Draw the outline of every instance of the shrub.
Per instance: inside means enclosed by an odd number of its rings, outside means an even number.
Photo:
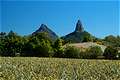
[[[1,57],[3,52],[2,49],[3,49],[1,45],[0,48],[0,55]]]
[[[67,46],[65,49],[65,57],[68,58],[80,58],[80,50],[78,48],[71,46]]]
[[[47,40],[42,39],[40,43],[41,44],[36,45],[34,49],[36,53],[37,56],[46,57],[52,57],[53,55],[53,50],[49,41]]]
[[[83,41],[81,42],[89,42],[93,41],[91,35],[87,35],[83,37]]]
[[[38,38],[34,39],[32,39],[34,40],[30,42],[29,40],[29,42],[25,44],[23,52],[21,56],[30,56],[43,57],[49,57],[53,56],[53,51],[50,41],[44,39],[38,40]]]
[[[110,46],[108,46],[105,50],[103,56],[105,56],[106,59],[115,59],[119,58],[118,50]]]
[[[63,40],[61,39],[57,39],[54,44],[53,46],[54,50],[54,56],[57,57],[64,57],[64,51],[63,44]]]
[[[81,55],[83,59],[84,58],[88,58],[93,59],[97,58],[97,57],[102,55],[103,53],[101,49],[101,47],[97,46],[91,46],[91,47],[87,49],[84,53],[84,54]]]
[[[118,54],[118,59],[120,59],[120,51]]]

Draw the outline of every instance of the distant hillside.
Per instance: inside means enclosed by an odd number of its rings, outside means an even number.
[[[44,32],[48,33],[49,38],[53,41],[55,41],[58,37],[55,32],[54,32],[50,29],[44,24],[41,24],[40,28],[31,34],[33,35],[37,33]]]
[[[85,42],[83,41],[88,42],[84,40],[86,39],[85,38],[93,39],[92,38],[92,36],[89,32],[85,31],[80,20],[79,19],[76,25],[75,31],[69,34],[67,34],[67,35],[62,37],[62,39],[65,39],[63,40],[68,41],[74,43]]]

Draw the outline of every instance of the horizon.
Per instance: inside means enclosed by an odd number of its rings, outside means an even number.
[[[111,35],[115,35],[114,36],[120,35],[119,29],[120,31],[119,20],[119,1],[1,1],[1,11],[0,9],[1,13],[1,26],[0,24],[1,29],[0,31],[3,32],[8,32],[11,30],[12,30],[20,35],[25,36],[23,35],[28,35],[35,31],[39,28],[41,24],[44,24],[53,31],[59,36],[64,36],[74,31],[76,26],[77,20],[80,20],[81,21],[84,28],[84,30],[89,32],[94,36],[99,38],[103,38],[106,36]]]

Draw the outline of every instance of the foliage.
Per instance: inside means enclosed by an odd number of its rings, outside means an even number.
[[[87,35],[83,37],[83,41],[81,42],[91,42],[93,40],[91,36],[92,35]]]
[[[102,53],[101,47],[97,46],[91,46],[88,51],[89,55],[90,53],[90,58],[94,59],[98,57],[98,56],[102,56],[103,52]]]
[[[51,45],[49,41],[47,40],[42,39],[39,44],[35,46],[35,54],[36,52],[37,56],[46,57],[52,57],[53,55],[53,53]]]
[[[2,56],[4,51],[5,40],[6,34],[5,32],[1,32],[0,35],[0,56]]]
[[[110,36],[106,36],[104,40],[107,41],[112,42],[116,42],[116,37],[112,35],[108,35]]]
[[[71,46],[67,46],[65,49],[65,57],[68,58],[80,58],[80,55],[79,57],[80,53],[80,50],[78,48]]]
[[[118,50],[110,46],[108,46],[105,50],[103,55],[108,59],[117,59],[119,57],[118,52]],[[118,56],[118,57],[117,58],[117,56]]]
[[[102,49],[101,51],[101,47],[97,46],[91,46],[91,47],[87,49],[83,52],[81,52],[80,56],[82,57],[80,58],[87,59],[85,58],[90,59],[96,59],[98,56],[102,56],[103,54]]]
[[[52,52],[53,53],[52,49],[53,51],[49,38],[45,35],[47,34],[41,33],[38,34],[34,36],[29,37],[29,41],[25,44],[24,51],[22,55],[23,56],[35,56],[42,57],[40,56],[44,57],[48,57],[53,56]]]
[[[1,43],[0,44],[0,56],[2,56],[2,54],[4,51],[3,52],[4,49]]]
[[[42,39],[47,40],[51,42],[52,42],[47,32],[40,32],[35,34],[31,36],[30,35],[31,39],[34,38],[38,38],[40,41]]]
[[[28,57],[16,57],[12,58],[8,57],[0,57],[0,80],[120,80],[120,61],[116,60],[90,60],[76,59],[72,59],[50,58],[46,58]]]
[[[118,52],[118,57],[116,58],[120,60],[120,52]]]
[[[2,52],[1,55],[4,56],[15,56],[17,52],[18,53],[21,53],[22,47],[23,45],[22,38],[18,35],[12,31],[10,31],[7,36],[6,34],[4,37],[2,35],[1,40],[1,46],[2,44],[1,48]]]
[[[92,35],[86,31],[82,31],[84,32],[73,32],[61,38],[64,39],[65,42],[77,43],[82,42],[87,42],[92,41]]]
[[[104,45],[116,47],[120,47],[120,36],[116,36],[111,35],[107,36],[104,38],[105,43],[104,41]]]
[[[54,56],[57,57],[63,57],[64,55],[63,40],[61,39],[57,39],[54,44],[53,46],[54,50],[54,54],[55,52]]]
[[[98,47],[92,47],[83,52],[84,51],[79,50],[72,47],[69,47],[65,48],[64,45],[71,43],[75,41],[76,42],[83,42],[92,41],[92,40],[98,44],[111,45],[115,48],[113,49],[111,50],[107,49],[104,53],[105,58],[107,58],[116,59],[116,55],[118,58],[120,54],[117,53],[116,50],[113,50],[116,48],[119,49],[120,45],[120,36],[116,36],[116,37],[111,35],[104,38],[106,39],[103,40],[98,38],[92,37],[89,33],[85,31],[80,32],[76,32],[70,33],[67,37],[70,39],[63,39],[66,37],[62,37],[62,39],[57,39],[54,43],[51,39],[47,32],[38,32],[34,34],[26,36],[21,36],[16,33],[12,31],[8,32],[10,33],[1,32],[0,35],[0,56],[9,56],[13,57],[18,56],[28,56],[35,57],[33,56],[40,57],[61,57],[78,58],[90,58],[94,59],[102,55],[101,49]]]

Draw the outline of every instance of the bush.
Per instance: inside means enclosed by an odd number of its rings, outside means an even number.
[[[64,57],[64,51],[63,44],[63,40],[61,39],[57,39],[54,44],[53,46],[54,50],[54,57]]]
[[[89,48],[82,54],[81,55],[82,58],[86,58],[93,59],[97,58],[97,57],[102,55],[103,53],[101,49],[101,47],[97,46],[92,46]]]
[[[118,59],[120,59],[120,51],[118,54]]]
[[[105,56],[106,59],[115,59],[119,58],[119,55],[118,50],[110,46],[108,46],[105,50],[103,56]]]
[[[36,53],[37,56],[44,57],[52,57],[53,55],[53,50],[49,41],[47,40],[42,39],[40,43],[41,44],[36,45],[34,49]]]
[[[83,37],[83,41],[81,42],[89,42],[93,41],[92,37],[90,36],[92,35],[87,35]]]
[[[22,55],[20,56],[30,56],[43,57],[52,57],[53,55],[53,50],[51,44],[48,40],[40,39],[42,40],[35,39],[37,40],[33,42],[29,42],[25,44],[24,51]]]
[[[78,48],[71,46],[67,46],[65,49],[65,57],[68,58],[80,58],[80,50]]]

